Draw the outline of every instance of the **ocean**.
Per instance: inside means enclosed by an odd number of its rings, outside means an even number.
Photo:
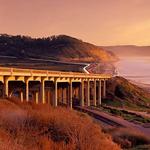
[[[139,83],[146,84],[150,85],[150,57],[124,57],[120,58],[120,61],[119,61],[115,64],[117,73],[117,75],[122,76],[128,79]]]

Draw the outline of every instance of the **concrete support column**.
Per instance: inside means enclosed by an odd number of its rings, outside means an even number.
[[[70,107],[72,110],[72,99],[73,95],[72,92],[73,94],[72,85],[72,81],[70,81],[70,89],[69,87],[70,91]]]
[[[88,79],[87,84],[87,106],[90,106],[90,81]]]
[[[101,105],[101,80],[99,81],[98,92],[98,105]]]
[[[68,83],[67,88],[67,106],[71,107],[70,106],[70,85]]]
[[[43,79],[41,82],[41,95],[42,103],[45,104],[46,103],[45,98],[45,81]]]
[[[106,80],[104,80],[103,83],[103,96],[105,99],[106,95]]]
[[[58,99],[60,104],[62,104],[62,87],[59,87],[58,90]]]
[[[29,81],[27,79],[26,84],[26,100],[28,103],[29,99]]]
[[[21,91],[20,94],[20,99],[22,103],[23,101],[23,91]]]
[[[73,97],[76,101],[78,98],[78,101],[81,97],[80,90],[80,86],[76,86],[78,85],[74,86],[73,91]]]
[[[6,77],[4,80],[4,96],[9,97],[9,92],[8,83],[9,81]]]
[[[82,79],[80,87],[81,93],[81,106],[84,106],[84,81]]]
[[[66,106],[68,106],[69,95],[68,84],[66,87]]]
[[[66,91],[66,87],[64,87],[63,90],[63,104],[66,104],[67,102],[67,96]]]
[[[77,86],[74,90],[74,98],[78,98],[78,89]]]
[[[94,80],[94,90],[93,101],[93,105],[96,106],[96,80]]]
[[[58,86],[57,83],[58,85],[57,81],[54,81],[54,89],[55,87],[54,94],[54,106],[57,107],[58,103],[57,105],[58,101],[58,97],[57,86]]]
[[[37,90],[35,93],[35,101],[37,105],[39,102],[39,92]]]
[[[47,101],[49,105],[50,103],[50,91],[48,90],[47,97]]]
[[[61,87],[61,102],[63,105],[63,87]]]

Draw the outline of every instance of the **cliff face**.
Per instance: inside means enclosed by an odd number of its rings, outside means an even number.
[[[11,56],[17,57],[20,58],[36,58],[53,59],[70,62],[70,61],[79,62],[89,62],[114,61],[117,59],[116,58],[112,53],[108,52],[101,48],[92,44],[84,42],[78,39],[64,35],[48,37],[49,38],[40,38],[34,39],[29,37],[21,36],[17,36],[1,35],[0,38],[0,55]]]

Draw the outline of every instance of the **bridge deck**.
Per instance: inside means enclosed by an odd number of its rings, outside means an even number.
[[[24,69],[12,68],[0,67],[0,76],[34,76],[49,77],[53,76],[54,77],[66,77],[81,78],[96,78],[101,79],[105,78],[106,79],[111,78],[111,75],[107,74],[90,74],[75,72],[68,72],[54,71],[42,70],[28,69]]]
[[[81,97],[80,104],[82,106],[84,106],[85,100],[87,105],[91,105],[90,104],[92,101],[90,101],[90,92],[93,96],[93,104],[96,106],[97,104],[101,105],[101,94],[104,98],[106,94],[106,80],[112,77],[108,74],[92,74],[73,72],[66,72],[56,71],[42,70],[28,69],[10,68],[0,67],[0,84],[2,88],[1,91],[3,98],[4,96],[11,97],[13,92],[16,88],[20,87],[21,90],[18,91],[20,96],[20,100],[23,101],[25,97],[26,101],[30,101],[30,95],[32,95],[32,100],[33,98],[37,104],[41,100],[43,104],[51,102],[56,107],[58,102],[59,104],[59,100],[60,98],[63,102],[66,97],[67,99],[67,103],[72,109],[73,99],[74,96],[78,98]],[[38,84],[35,91],[31,90],[31,86],[32,86],[32,90],[36,84]],[[47,86],[49,90],[46,89]],[[59,85],[62,84],[64,85]]]

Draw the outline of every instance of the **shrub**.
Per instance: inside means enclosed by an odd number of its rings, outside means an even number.
[[[100,126],[96,124],[95,125],[89,116],[64,108],[59,107],[57,108],[53,108],[46,105],[38,104],[40,105],[30,104],[22,104],[18,102],[5,102],[0,102],[0,131],[6,135],[8,135],[4,139],[3,145],[7,146],[6,150],[14,149],[20,150],[18,149],[24,150],[28,149],[33,150],[48,150],[52,149],[61,150],[108,150],[116,150],[120,149],[119,146],[112,142],[111,138],[108,134],[104,134],[101,130]],[[4,136],[0,133],[0,139]],[[5,149],[3,148],[0,147],[0,149]]]
[[[133,128],[112,128],[108,129],[104,129],[106,130],[104,132],[111,134],[114,141],[119,144],[122,148],[131,148],[135,147],[139,145],[146,145],[150,144],[150,138],[149,138],[141,133],[141,132],[134,130],[131,129]]]

